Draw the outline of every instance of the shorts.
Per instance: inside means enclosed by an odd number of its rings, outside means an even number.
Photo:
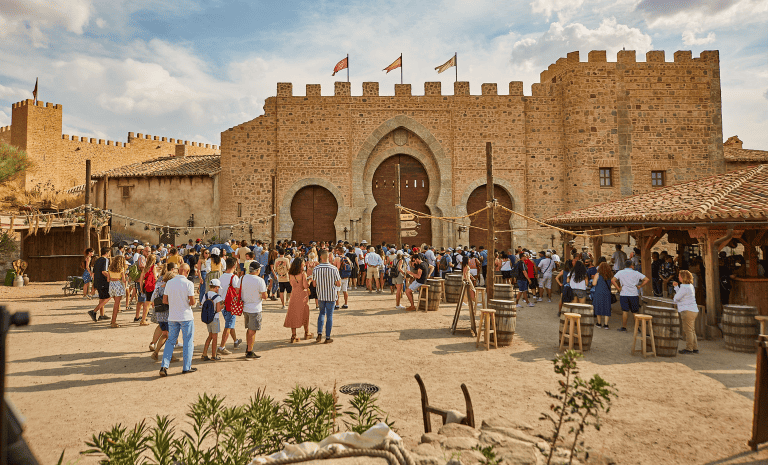
[[[529,287],[528,285],[528,281],[524,279],[519,279],[518,281],[517,279],[517,284],[519,291],[523,292],[527,291]]]
[[[309,297],[307,297],[311,300],[317,299],[318,298],[316,288],[317,287],[313,286],[310,282],[309,291]]]
[[[422,284],[415,280],[409,285],[409,289],[413,291],[414,292],[418,292],[420,287],[422,286]]]
[[[161,331],[168,332],[169,330],[169,326],[168,322],[158,322],[159,328],[160,326]]]
[[[624,312],[638,313],[640,305],[639,304],[639,296],[619,296],[620,303],[621,307]]]
[[[279,293],[287,292],[290,293],[292,292],[292,287],[290,283],[291,282],[279,282]]]
[[[120,297],[125,296],[126,292],[122,282],[120,281],[111,281],[109,284],[109,297]]]
[[[245,272],[245,265],[244,263],[240,263],[239,266],[241,272]]]
[[[102,288],[98,288],[100,289],[97,289],[100,301],[101,300],[105,300],[110,298],[112,296],[110,296],[108,288],[106,289]]]
[[[577,289],[572,289],[573,292],[575,297],[581,299],[587,298],[588,292],[587,290]]]
[[[155,291],[149,291],[144,293],[145,297],[145,302],[152,302],[152,296],[154,292]]]
[[[540,285],[544,288],[547,289],[551,289],[552,287],[552,273],[548,273],[543,275]]]
[[[137,302],[141,303],[143,302],[147,302],[148,300],[145,292],[139,291],[137,293]],[[151,292],[150,294],[150,299],[151,297]]]
[[[221,311],[221,315],[224,317],[225,323],[225,329],[234,329],[235,327],[236,320],[236,316],[224,309],[224,310]]]
[[[538,278],[534,277],[532,278],[530,278],[530,289],[537,289],[539,286],[538,282]]]
[[[347,292],[348,290],[348,285],[349,279],[347,278],[343,278],[342,280],[341,278],[341,283],[340,292]]]
[[[220,322],[218,317],[215,317],[212,322],[207,324],[206,326],[209,333],[219,333],[220,331]]]
[[[245,324],[245,329],[253,331],[258,331],[261,329],[262,317],[262,313],[258,312],[252,313],[245,312],[243,313]]]
[[[392,283],[395,285],[400,285],[404,284],[405,278],[405,277],[402,273],[398,273],[398,276],[394,278],[392,278]]]
[[[83,283],[86,284],[91,282],[92,281],[90,272],[86,271],[82,274]]]
[[[512,271],[510,270],[502,270],[501,273],[503,278],[506,279],[511,279],[512,277]]]
[[[477,274],[477,269],[470,268],[470,271],[469,271],[472,276],[477,276],[478,272]]]
[[[371,266],[367,268],[366,277],[368,279],[378,279],[380,275],[380,271],[378,267],[375,267]]]

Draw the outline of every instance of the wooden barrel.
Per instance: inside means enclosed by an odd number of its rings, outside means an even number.
[[[678,311],[674,308],[646,305],[644,308],[644,314],[653,316],[652,324],[657,356],[666,357],[675,357],[678,353],[678,344],[680,339],[681,329],[681,324]],[[650,350],[651,346],[650,337],[647,340],[647,349]]]
[[[647,306],[653,306],[667,308],[676,308],[676,304],[675,304],[673,299],[651,296],[642,296],[641,299],[642,303]]]
[[[593,306],[589,304],[573,303],[564,303],[562,312],[560,316],[559,331],[557,342],[558,346],[564,329],[565,317],[564,313],[576,313],[582,315],[580,319],[583,350],[586,351],[590,350],[593,337],[596,320],[594,312]],[[578,343],[574,339],[574,348],[578,348]]]
[[[759,331],[759,322],[754,318],[758,313],[757,307],[753,306],[728,304],[723,306],[722,326],[725,345],[727,349],[738,352],[755,353],[757,348],[755,341],[758,339]]]
[[[428,300],[426,301],[420,299],[418,309],[420,311],[437,311],[439,307],[442,297],[442,292],[441,279],[427,279],[426,284],[429,288],[429,293]]]
[[[488,301],[488,308],[496,310],[495,317],[497,336],[497,340],[498,346],[510,346],[512,342],[513,336],[516,331],[516,305],[514,301],[508,300],[492,299]]]
[[[506,300],[511,301],[515,299],[514,291],[512,285],[506,284],[494,284],[493,288],[494,292],[493,298],[496,300]]]
[[[446,302],[451,303],[457,303],[461,292],[462,284],[462,275],[459,273],[451,273],[445,276],[445,284]]]

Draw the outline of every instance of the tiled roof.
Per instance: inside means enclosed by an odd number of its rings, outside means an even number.
[[[745,149],[733,146],[724,146],[724,157],[727,162],[745,162],[764,163],[768,163],[768,151],[760,150]]]
[[[545,220],[549,224],[639,222],[685,222],[703,220],[768,220],[768,165],[763,164],[723,174],[683,183],[583,209],[565,213]]]
[[[220,155],[203,155],[201,156],[181,156],[163,157],[138,163],[127,165],[96,174],[92,178],[101,178],[106,175],[110,177],[158,177],[181,176],[213,176],[221,172]]]

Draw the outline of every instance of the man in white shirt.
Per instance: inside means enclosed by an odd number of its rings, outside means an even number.
[[[622,327],[617,330],[621,332],[627,332],[626,326],[630,312],[634,314],[638,313],[640,307],[639,296],[639,290],[649,282],[649,278],[632,268],[632,264],[631,260],[626,260],[622,269],[617,272],[612,279],[612,284],[620,291],[620,295],[619,299],[623,313],[622,316]],[[617,251],[621,247],[617,245]]]
[[[363,248],[366,248],[367,241],[363,240],[358,248],[356,244],[354,252],[357,257],[358,270],[358,281],[357,286],[361,286],[361,287],[365,285],[365,265]]]
[[[616,251],[614,253],[612,257],[612,268],[615,274],[619,271],[623,269],[627,260],[627,255],[622,250],[622,246],[618,244],[615,247]],[[631,263],[627,266],[631,267],[632,265]]]
[[[225,324],[222,334],[221,346],[217,349],[219,354],[226,355],[232,354],[229,350],[225,348],[225,344],[231,331],[234,344],[234,349],[238,348],[242,341],[241,339],[237,339],[235,330],[236,316],[234,315],[225,308],[221,313],[222,317],[224,318]],[[222,298],[226,300],[227,291],[231,283],[234,288],[240,288],[240,280],[236,274],[235,268],[239,262],[233,257],[227,257],[226,262],[226,272],[219,277],[221,285],[218,291]]]
[[[187,279],[190,269],[188,264],[182,264],[179,268],[179,274],[166,284],[163,298],[163,302],[169,306],[168,322],[169,334],[165,344],[160,372],[161,377],[167,376],[167,369],[170,364],[174,349],[180,332],[183,338],[183,374],[195,372],[198,368],[192,368],[191,364],[194,348],[194,319],[191,306],[195,303],[194,285]]]
[[[541,259],[539,262],[538,267],[542,274],[542,278],[540,284],[547,291],[548,302],[551,302],[552,286],[552,278],[555,267],[555,263],[550,256],[552,254],[548,253],[540,252]],[[538,301],[542,301],[542,297],[538,297]]]
[[[266,284],[263,279],[259,276],[261,265],[256,261],[252,261],[249,265],[248,274],[243,277],[240,284],[241,293],[241,297],[244,303],[243,315],[245,323],[247,348],[245,357],[249,359],[261,358],[253,352],[256,331],[261,330],[262,316],[262,303],[267,297],[267,291]]]
[[[427,260],[428,265],[432,268],[430,269],[435,269],[436,263],[436,258],[434,250],[434,247],[430,246],[426,252],[424,254]]]
[[[381,258],[375,251],[374,247],[369,247],[368,253],[365,257],[366,273],[366,284],[369,293],[373,292],[371,283],[372,279],[377,293],[381,293],[381,290],[379,280],[380,272],[379,268],[383,263]]]

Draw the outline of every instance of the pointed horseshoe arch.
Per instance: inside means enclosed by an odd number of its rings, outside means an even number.
[[[345,206],[344,198],[338,187],[325,179],[319,178],[303,178],[293,183],[287,190],[282,198],[283,200],[279,210],[279,224],[278,239],[290,239],[293,231],[294,223],[291,212],[291,207],[294,197],[302,188],[315,185],[322,187],[331,192],[336,200],[337,204],[337,211],[329,214],[335,214],[334,226],[336,231],[336,239],[344,238],[344,229],[348,224],[349,208]]]

